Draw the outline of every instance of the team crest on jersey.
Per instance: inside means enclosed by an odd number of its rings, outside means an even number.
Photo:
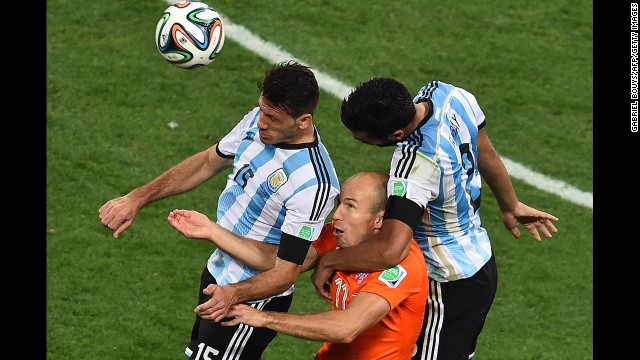
[[[307,240],[311,240],[314,230],[315,229],[310,226],[306,225],[304,225],[300,227],[300,228],[297,235],[299,237]]]
[[[407,272],[401,265],[397,265],[393,267],[385,270],[379,275],[378,279],[385,284],[391,288],[396,288],[401,282],[407,274]]]
[[[288,179],[288,178],[285,172],[282,168],[280,168],[269,175],[267,179],[267,183],[269,188],[272,192],[276,192],[283,184],[285,184]]]
[[[392,195],[399,196],[401,197],[405,195],[407,190],[408,183],[399,181],[395,181],[394,180],[393,185]]]
[[[355,276],[357,283],[357,284],[361,284],[368,275],[369,273],[362,272],[355,275]]]

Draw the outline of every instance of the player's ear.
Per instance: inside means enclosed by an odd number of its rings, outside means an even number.
[[[393,133],[388,136],[388,140],[389,140],[393,142],[398,142],[404,139],[405,135],[404,130],[400,129],[393,132]]]
[[[305,113],[296,119],[299,128],[303,130],[311,126],[312,122],[312,115],[308,113]]]
[[[376,230],[380,230],[382,226],[382,222],[384,219],[384,211],[380,211],[378,215],[376,217],[374,221],[374,229]]]

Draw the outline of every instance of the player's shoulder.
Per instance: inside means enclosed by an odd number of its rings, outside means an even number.
[[[320,235],[312,244],[320,256],[332,250],[335,250],[337,245],[336,239],[333,233],[334,227],[332,222],[327,222],[323,227]]]
[[[261,112],[259,106],[255,106],[255,107],[248,111],[244,116],[238,123],[240,124],[242,128],[248,128],[257,126],[257,123],[259,119],[260,113]]]

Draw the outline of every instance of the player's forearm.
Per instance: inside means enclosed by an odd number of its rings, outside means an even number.
[[[211,235],[209,239],[218,247],[233,257],[260,271],[266,271],[274,267],[278,246],[273,244],[269,244],[254,240],[238,236],[218,225],[213,225],[211,228]]]
[[[338,343],[346,343],[352,341],[356,334],[361,332],[355,332],[348,329],[349,325],[340,317],[341,311],[328,311],[323,313],[304,315],[293,314],[274,312],[263,312],[264,327],[285,334],[308,340]]]
[[[356,245],[330,252],[320,257],[323,264],[334,270],[355,271],[364,271],[369,272],[383,270],[398,264],[408,255],[413,233],[412,229],[402,221],[392,219],[388,220],[384,220],[381,230],[376,234]]]
[[[519,201],[515,193],[510,177],[506,168],[495,150],[492,148],[492,153],[486,154],[479,159],[480,172],[483,178],[490,188],[494,195],[498,203],[499,208],[504,211],[513,210]]]
[[[140,208],[152,202],[188,191],[196,187],[210,178],[222,168],[209,162],[209,148],[188,158],[175,165],[150,182],[140,187],[133,190],[127,195],[138,203]]]
[[[493,146],[484,127],[478,131],[477,143],[478,149],[478,165],[480,173],[482,177],[488,185],[493,193],[498,203],[499,208],[503,211],[513,210],[517,205],[519,201],[516,195],[507,170],[499,155]]]
[[[244,281],[234,284],[228,285],[234,303],[239,303],[264,299],[278,294],[283,292],[290,288],[295,282],[300,272],[301,266],[280,260],[276,260],[278,265],[264,272],[258,274]]]

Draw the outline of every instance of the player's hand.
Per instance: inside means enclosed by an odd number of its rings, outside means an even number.
[[[540,231],[546,238],[552,238],[551,232],[556,232],[558,231],[553,222],[558,221],[558,218],[550,214],[538,210],[522,203],[519,203],[512,211],[502,211],[501,214],[504,225],[507,230],[509,230],[516,239],[520,238],[521,233],[518,227],[519,224],[523,225],[533,236],[537,241],[541,241]]]
[[[125,195],[111,200],[107,202],[99,208],[99,217],[102,224],[113,231],[113,237],[118,238],[119,234],[126,230],[131,225],[138,213],[139,207],[129,196]]]
[[[219,322],[225,317],[231,306],[236,303],[232,295],[232,291],[227,287],[210,284],[203,291],[204,294],[212,297],[205,302],[197,306],[194,311],[203,319],[215,322]]]
[[[205,215],[196,211],[177,209],[170,212],[167,219],[172,226],[186,237],[194,239],[209,239],[211,232],[210,227],[216,225]]]
[[[230,320],[221,322],[221,325],[226,326],[232,326],[240,324],[244,324],[255,327],[265,327],[266,323],[267,323],[264,319],[266,314],[252,307],[245,304],[236,304],[231,306],[229,311],[227,313],[227,318],[230,318]]]
[[[312,274],[311,279],[314,286],[319,296],[326,300],[330,302],[331,300],[328,282],[333,271],[330,267],[326,266],[324,261],[326,256],[330,256],[330,252],[320,257],[318,262]]]

